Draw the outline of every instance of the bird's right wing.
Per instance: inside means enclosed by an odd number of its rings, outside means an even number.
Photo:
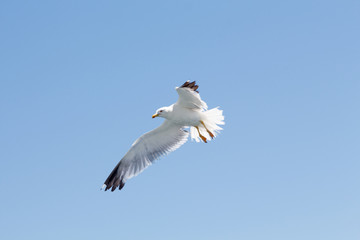
[[[164,123],[157,128],[143,135],[134,142],[130,149],[120,162],[116,166],[106,180],[103,187],[106,186],[105,191],[111,188],[113,192],[117,187],[122,188],[127,180],[139,174],[140,173],[153,162],[161,156],[174,151],[187,141],[188,137],[188,133],[178,126],[173,124],[165,119]]]

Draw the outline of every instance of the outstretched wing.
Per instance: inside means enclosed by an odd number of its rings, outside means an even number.
[[[135,141],[128,152],[116,166],[106,180],[103,187],[106,186],[105,191],[111,188],[113,192],[118,186],[120,191],[127,180],[139,174],[153,162],[161,156],[174,151],[187,141],[188,137],[188,132],[185,131],[180,127],[171,123],[165,119],[164,123],[157,128],[143,135]]]
[[[177,93],[178,91],[179,98],[176,104],[178,104],[182,106],[183,107],[193,109],[198,109],[202,110],[203,109],[207,110],[207,104],[203,101],[201,99],[198,90],[197,92],[198,86],[195,81],[192,82],[188,81],[181,86],[176,88]]]

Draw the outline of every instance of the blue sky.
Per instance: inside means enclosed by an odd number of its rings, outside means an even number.
[[[360,1],[91,1],[5,1],[0,2],[0,114],[0,186],[2,190],[0,210],[0,239],[218,239],[277,240],[360,239],[360,179],[359,175],[360,143],[360,79]],[[151,115],[161,106],[172,104],[178,98],[174,88],[189,79],[197,81],[202,98],[212,107],[221,106],[224,112],[226,124],[218,139],[207,144],[190,142],[127,182],[123,190],[110,193],[99,190],[105,179],[136,138],[159,125],[163,119],[151,119]]]

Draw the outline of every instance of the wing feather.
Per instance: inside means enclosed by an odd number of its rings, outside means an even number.
[[[194,80],[194,82],[186,81],[181,87],[177,87],[176,90],[177,91],[179,96],[178,100],[176,104],[178,104],[186,108],[194,109],[205,110],[208,108],[206,103],[205,102],[201,100],[199,92],[197,91],[198,87],[198,86]]]
[[[104,186],[106,186],[105,191],[111,188],[113,192],[117,187],[122,188],[127,180],[137,175],[154,162],[158,158],[175,150],[187,141],[188,137],[188,133],[179,126],[172,123],[165,119],[164,123],[157,128],[143,135],[135,141],[128,152],[116,166],[105,181]]]

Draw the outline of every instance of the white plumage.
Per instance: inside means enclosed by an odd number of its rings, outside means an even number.
[[[166,119],[159,127],[143,135],[134,142],[130,149],[112,171],[104,184],[105,191],[111,188],[112,192],[118,187],[122,189],[126,181],[140,173],[153,162],[160,157],[177,149],[187,141],[189,133],[183,128],[190,127],[190,136],[198,143],[200,139],[206,142],[215,137],[222,128],[217,125],[224,125],[224,117],[221,110],[215,108],[208,110],[207,104],[201,100],[196,83],[187,81],[180,87],[175,88],[179,96],[178,102],[170,106],[159,108],[152,117],[162,117]]]

